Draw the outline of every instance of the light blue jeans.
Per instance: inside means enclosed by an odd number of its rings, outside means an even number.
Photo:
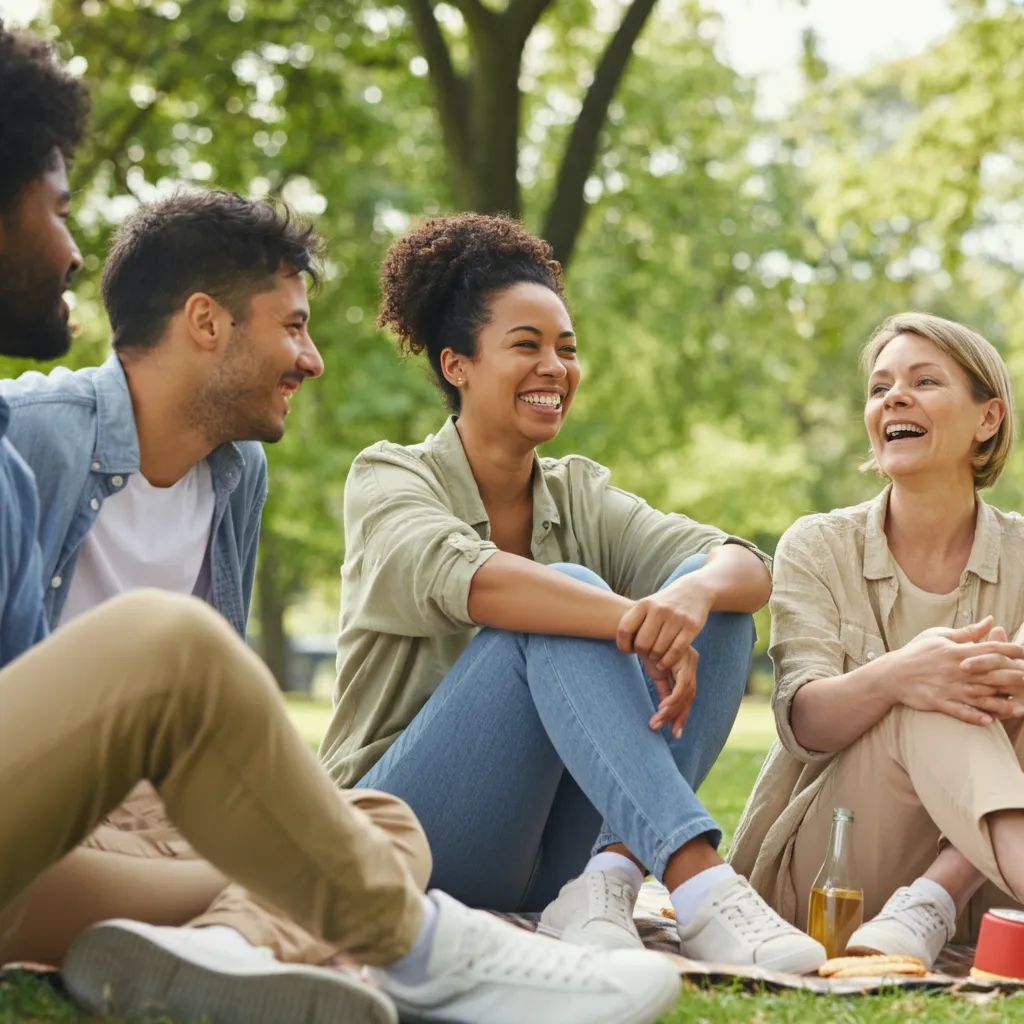
[[[722,833],[695,794],[726,742],[745,690],[755,634],[751,615],[714,612],[693,644],[699,655],[696,696],[681,739],[674,739],[668,726],[655,733],[647,724],[659,697],[636,656],[619,653],[614,642],[481,629],[401,737],[357,785],[393,793],[409,803],[424,827],[435,859],[431,884],[470,905],[504,911],[538,911],[548,904],[566,881],[581,873],[591,853],[620,841],[659,879],[670,856],[688,841],[703,834],[717,847]],[[559,564],[550,567],[608,590],[599,576],[579,565]],[[689,557],[664,584],[700,567],[707,556]]]

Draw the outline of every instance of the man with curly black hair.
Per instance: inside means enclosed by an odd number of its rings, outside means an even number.
[[[84,134],[90,105],[83,84],[53,58],[50,46],[30,34],[4,31],[0,22],[0,248],[0,306],[4,311],[4,354],[42,359],[56,358],[65,352],[69,346],[68,307],[61,297],[75,271],[81,266],[81,257],[66,224],[70,195],[66,170]]]
[[[218,949],[203,956],[175,930],[122,920],[90,927],[75,943],[63,965],[65,984],[82,1003],[131,1015],[205,1016],[216,1024],[396,1024],[396,1001],[416,1020],[500,1024],[539,1019],[576,1024],[647,1024],[660,1017],[677,996],[680,981],[668,960],[648,952],[595,952],[533,936],[437,893],[422,894],[431,859],[420,827],[404,803],[385,794],[338,792],[286,717],[275,681],[222,617],[192,597],[149,590],[112,598],[49,636],[37,534],[38,497],[31,472],[5,436],[10,410],[0,397],[0,815],[0,944],[22,915],[17,899],[43,871],[62,860],[141,779],[154,783],[172,818],[203,857],[345,953],[372,966],[379,988],[341,971],[290,969]],[[5,30],[0,22],[0,150],[2,161],[0,254],[6,272],[19,258],[17,285],[0,293],[0,355],[55,356],[67,347],[66,313],[53,286],[65,284],[79,259],[63,222],[68,203],[66,170],[87,106],[84,95],[38,38]]]

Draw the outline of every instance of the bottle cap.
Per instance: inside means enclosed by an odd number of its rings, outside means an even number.
[[[835,808],[833,815],[833,821],[854,822],[854,813],[852,810],[844,808]]]

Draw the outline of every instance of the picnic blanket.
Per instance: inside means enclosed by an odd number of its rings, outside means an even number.
[[[681,955],[673,918],[665,915],[671,908],[667,890],[658,882],[649,879],[642,887],[635,914],[638,930],[646,947],[670,955],[685,980],[701,987],[725,985],[735,988],[737,984],[751,991],[774,991],[801,990],[823,995],[843,996],[866,995],[893,988],[922,991],[943,991],[978,1002],[1017,992],[1024,992],[1024,981],[979,981],[968,977],[975,951],[969,946],[946,946],[933,971],[923,977],[891,977],[836,980],[689,960]],[[7,970],[30,970],[60,990],[59,973],[52,967],[41,965],[10,965],[0,969],[0,980]],[[525,929],[533,931],[537,929],[539,915],[501,914],[503,918]]]

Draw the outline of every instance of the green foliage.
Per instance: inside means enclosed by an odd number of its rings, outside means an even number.
[[[1018,4],[957,0],[957,28],[927,52],[847,80],[830,72],[809,35],[801,58],[808,95],[786,120],[768,120],[756,113],[756,83],[739,75],[717,56],[718,15],[693,0],[662,0],[640,38],[606,117],[585,186],[588,212],[567,279],[585,373],[572,418],[550,452],[581,451],[611,466],[618,481],[666,509],[681,510],[751,536],[768,549],[798,514],[863,501],[880,483],[857,472],[864,450],[857,351],[879,321],[903,307],[925,308],[973,323],[1000,345],[1016,380],[1024,370],[1024,248],[1019,244],[1024,150],[1024,16]],[[445,413],[420,363],[399,360],[374,323],[377,266],[386,247],[413,217],[453,208],[452,170],[427,64],[407,6],[348,0],[52,0],[46,27],[94,86],[93,138],[74,168],[75,228],[86,259],[75,315],[83,330],[68,362],[81,366],[104,357],[107,330],[98,300],[98,276],[109,231],[134,204],[184,182],[280,196],[316,219],[331,245],[328,278],[313,307],[312,328],[328,366],[324,378],[302,389],[284,442],[270,448],[271,492],[263,533],[276,596],[286,604],[313,590],[333,605],[343,547],[338,509],[348,463],[361,448],[383,437],[407,443],[436,428]],[[552,0],[527,43],[520,71],[518,171],[524,219],[537,230],[545,221],[570,131],[623,6]],[[456,73],[465,74],[481,59],[462,13],[466,1],[434,9]],[[992,497],[1007,508],[1024,500],[1024,469],[1018,456]],[[0,373],[27,366],[0,362]]]

